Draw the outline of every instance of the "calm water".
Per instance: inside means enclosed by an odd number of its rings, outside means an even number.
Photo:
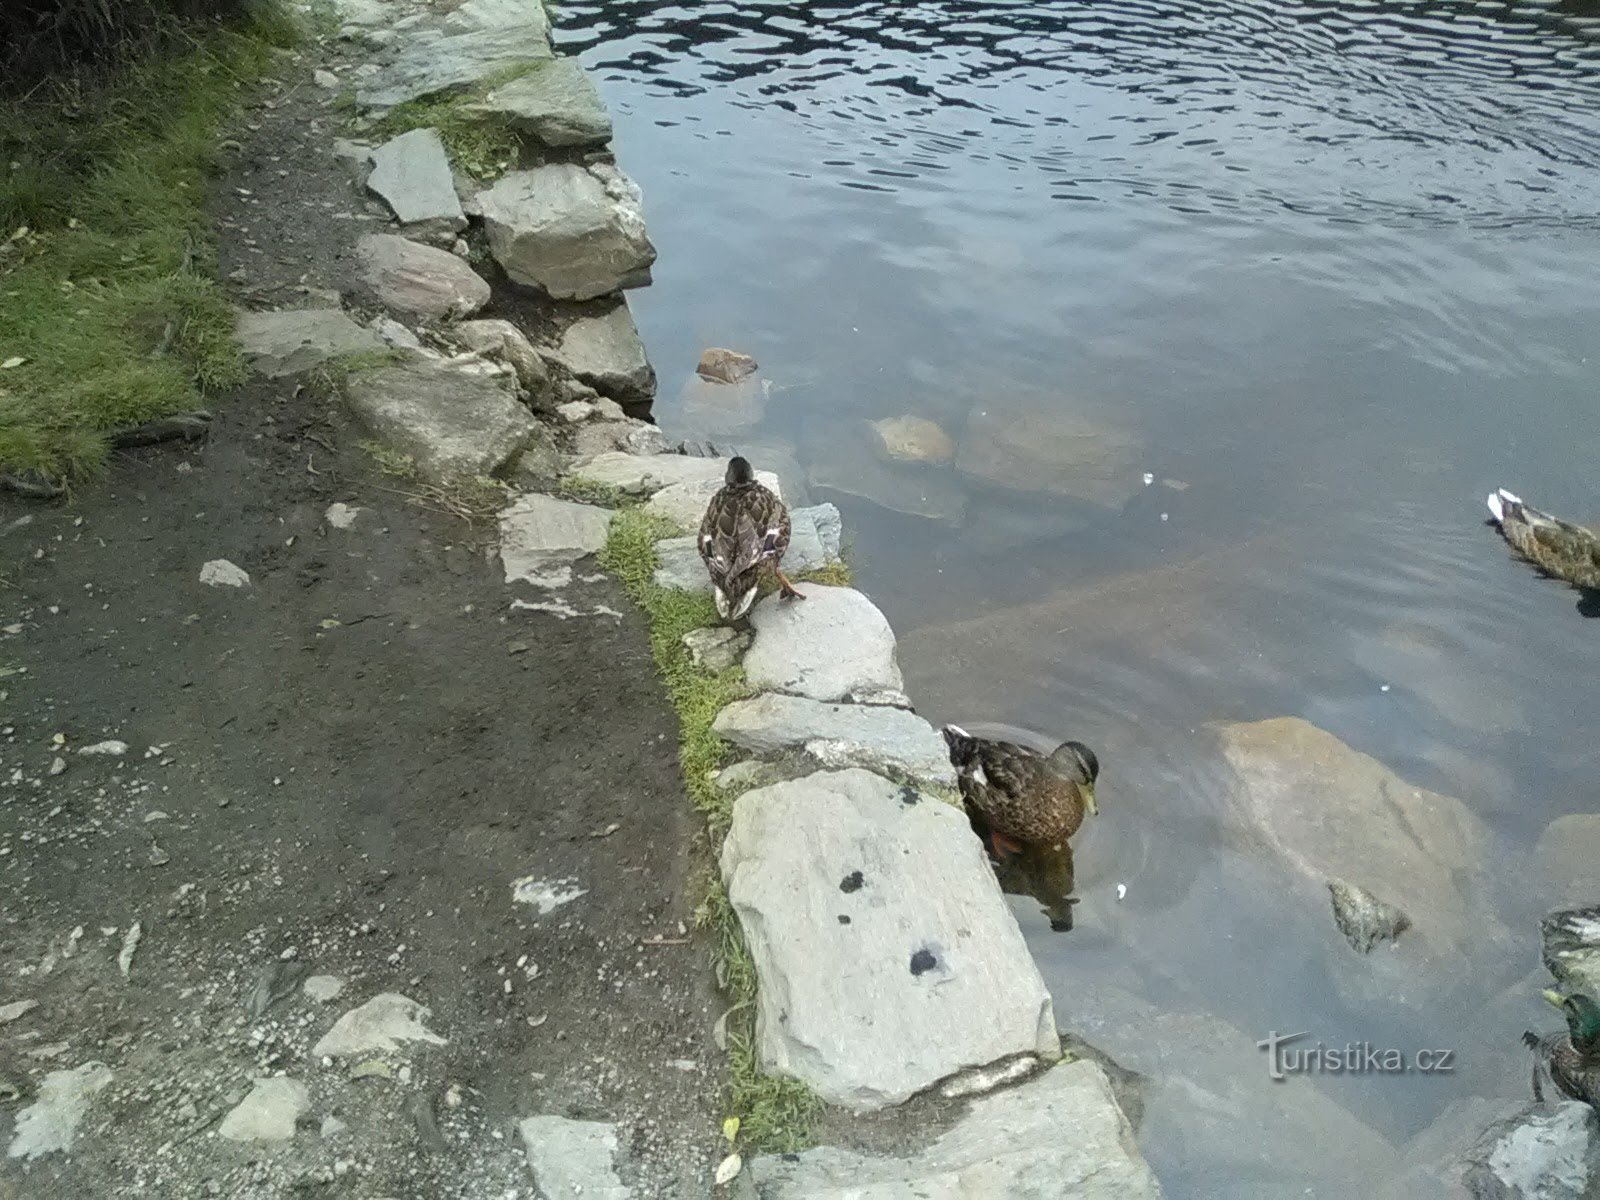
[[[1519,568],[1483,523],[1482,495],[1501,483],[1577,520],[1599,517],[1596,331],[1600,310],[1600,3],[1358,3],[653,3],[563,3],[562,38],[592,66],[618,122],[618,157],[643,187],[661,263],[632,305],[662,378],[661,424],[746,448],[844,509],[861,583],[896,625],[911,693],[926,716],[1076,736],[1101,751],[1103,813],[1079,839],[1077,929],[1056,935],[1031,900],[1016,909],[1056,997],[1060,1022],[1154,1077],[1140,1141],[1173,1196],[1372,1194],[1401,1175],[1407,1143],[1463,1098],[1525,1095],[1521,1029],[1550,1022],[1535,994],[1536,916],[1551,902],[1529,861],[1549,819],[1597,807],[1594,682],[1600,675],[1600,626],[1578,614],[1575,594]],[[1366,969],[1333,934],[1326,909],[1289,900],[1268,860],[1233,845],[1217,817],[1224,780],[1205,723],[1302,715],[1416,783],[1462,798],[1489,826],[1483,885],[1512,938],[1474,951],[1466,986],[1419,1008],[1351,985]],[[906,415],[935,420],[954,438],[1023,411],[1099,434],[1101,486],[1073,491],[1003,459],[910,469],[878,462],[863,421]],[[1325,1041],[1456,1049],[1455,1075],[1269,1082],[1255,1039],[1305,1029]],[[703,345],[732,345],[761,360],[767,394],[730,414],[682,388]]]

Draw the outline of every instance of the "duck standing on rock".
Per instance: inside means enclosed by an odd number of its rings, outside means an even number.
[[[747,459],[736,456],[729,461],[724,486],[712,497],[700,527],[697,546],[710,576],[717,611],[724,620],[737,620],[748,612],[756,597],[763,574],[770,570],[777,578],[783,599],[804,599],[778,567],[792,537],[788,510],[778,495],[758,482]]]
[[[997,856],[1019,853],[1025,845],[1063,848],[1082,823],[1085,813],[1096,814],[1095,785],[1099,764],[1092,750],[1077,741],[1066,741],[1048,756],[1009,742],[974,737],[956,725],[946,725],[943,733],[966,807],[989,831],[990,843]]]
[[[1588,995],[1577,993],[1564,997],[1556,991],[1545,991],[1541,994],[1551,1004],[1564,1010],[1568,1032],[1540,1036],[1531,1032],[1524,1032],[1523,1041],[1537,1054],[1533,1074],[1533,1088],[1536,1100],[1544,1101],[1541,1075],[1547,1073],[1559,1091],[1566,1097],[1600,1107],[1600,1006]]]
[[[1547,573],[1586,591],[1600,591],[1600,540],[1589,530],[1528,506],[1517,496],[1502,488],[1488,497],[1488,507],[1503,536],[1522,556]]]

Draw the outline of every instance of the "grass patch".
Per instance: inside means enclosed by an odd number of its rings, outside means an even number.
[[[436,128],[453,164],[479,179],[490,181],[517,164],[523,144],[520,135],[503,118],[476,110],[475,105],[495,89],[538,68],[542,63],[532,61],[508,66],[474,85],[471,89],[446,96],[427,97],[395,106],[371,126],[371,135],[387,139],[420,128]]]
[[[725,705],[750,694],[739,666],[713,675],[696,668],[682,642],[683,634],[718,621],[711,597],[657,586],[653,575],[659,564],[654,542],[683,532],[672,522],[635,506],[618,510],[599,560],[650,618],[652,652],[680,721],[680,761],[686,788],[695,807],[705,818],[713,844],[719,844],[731,818],[732,798],[719,790],[711,775],[729,759],[730,747],[711,730],[714,718]],[[755,1043],[756,974],[719,875],[707,876],[705,898],[697,909],[697,924],[715,936],[718,972],[730,1002],[726,1031],[731,1073],[727,1101],[729,1114],[740,1117],[740,1145],[751,1151],[787,1152],[809,1146],[820,1103],[804,1084],[760,1071]]]
[[[485,476],[464,477],[445,484],[434,483],[420,478],[414,458],[375,441],[365,441],[360,446],[372,459],[380,474],[395,482],[396,486],[384,487],[380,489],[403,497],[415,505],[458,517],[470,525],[479,525],[494,519],[511,501],[511,489],[499,480]]]
[[[0,107],[0,359],[25,361],[0,375],[0,468],[69,483],[92,474],[106,460],[108,431],[202,407],[206,394],[243,382],[247,372],[233,339],[233,314],[215,283],[209,230],[204,210],[207,170],[216,156],[219,124],[238,107],[242,90],[263,76],[291,32],[275,10],[265,8],[251,21],[185,38],[96,80],[67,79]]]
[[[569,475],[561,477],[556,486],[556,494],[565,499],[619,510],[637,507],[643,502],[640,497],[628,493],[616,486]],[[649,553],[654,556],[653,543]]]
[[[827,586],[849,587],[853,580],[853,572],[847,563],[841,560],[802,573],[795,578],[796,582],[811,582]]]

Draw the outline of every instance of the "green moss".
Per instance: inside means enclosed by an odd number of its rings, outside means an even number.
[[[680,721],[680,763],[689,797],[706,820],[713,845],[719,844],[731,820],[732,798],[721,791],[711,776],[730,758],[730,748],[711,728],[716,715],[727,704],[750,694],[741,667],[714,674],[695,667],[682,641],[684,634],[718,621],[711,597],[662,587],[653,582],[659,562],[655,541],[682,533],[674,523],[636,507],[618,511],[600,560],[650,618],[652,652]],[[729,1114],[740,1117],[740,1142],[747,1150],[785,1152],[808,1146],[821,1102],[799,1081],[761,1072],[755,1042],[756,974],[720,877],[709,872],[696,921],[715,938],[719,974],[730,1003],[727,1030],[730,1075],[727,1102]]]
[[[641,502],[639,497],[628,494],[618,487],[574,476],[564,476],[557,483],[556,492],[561,497],[578,502],[616,509],[637,507]]]
[[[851,585],[853,578],[853,571],[845,561],[837,561],[803,573],[796,577],[796,582],[804,581],[817,583],[822,585],[846,587]]]
[[[67,482],[92,474],[106,458],[108,431],[200,407],[206,394],[241,383],[246,372],[233,338],[233,313],[214,282],[210,234],[204,211],[207,170],[216,155],[218,126],[240,103],[242,89],[265,74],[288,31],[280,13],[267,7],[248,25],[211,31],[95,81],[71,80],[0,109],[0,313],[0,358],[26,361],[0,375],[0,469],[32,472]]]
[[[471,89],[453,94],[427,97],[396,106],[374,124],[370,132],[385,139],[420,128],[436,128],[453,164],[479,179],[494,179],[517,164],[522,144],[519,134],[502,118],[478,110],[474,107],[493,90],[542,66],[542,62],[532,61],[509,66],[479,81]]]

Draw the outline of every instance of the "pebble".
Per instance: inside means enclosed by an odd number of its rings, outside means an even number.
[[[128,744],[123,741],[112,739],[81,747],[78,751],[79,755],[120,757],[125,756],[129,750]]]
[[[54,777],[63,774],[67,768],[66,760],[60,756],[56,756],[52,761],[48,772],[50,776]]]

